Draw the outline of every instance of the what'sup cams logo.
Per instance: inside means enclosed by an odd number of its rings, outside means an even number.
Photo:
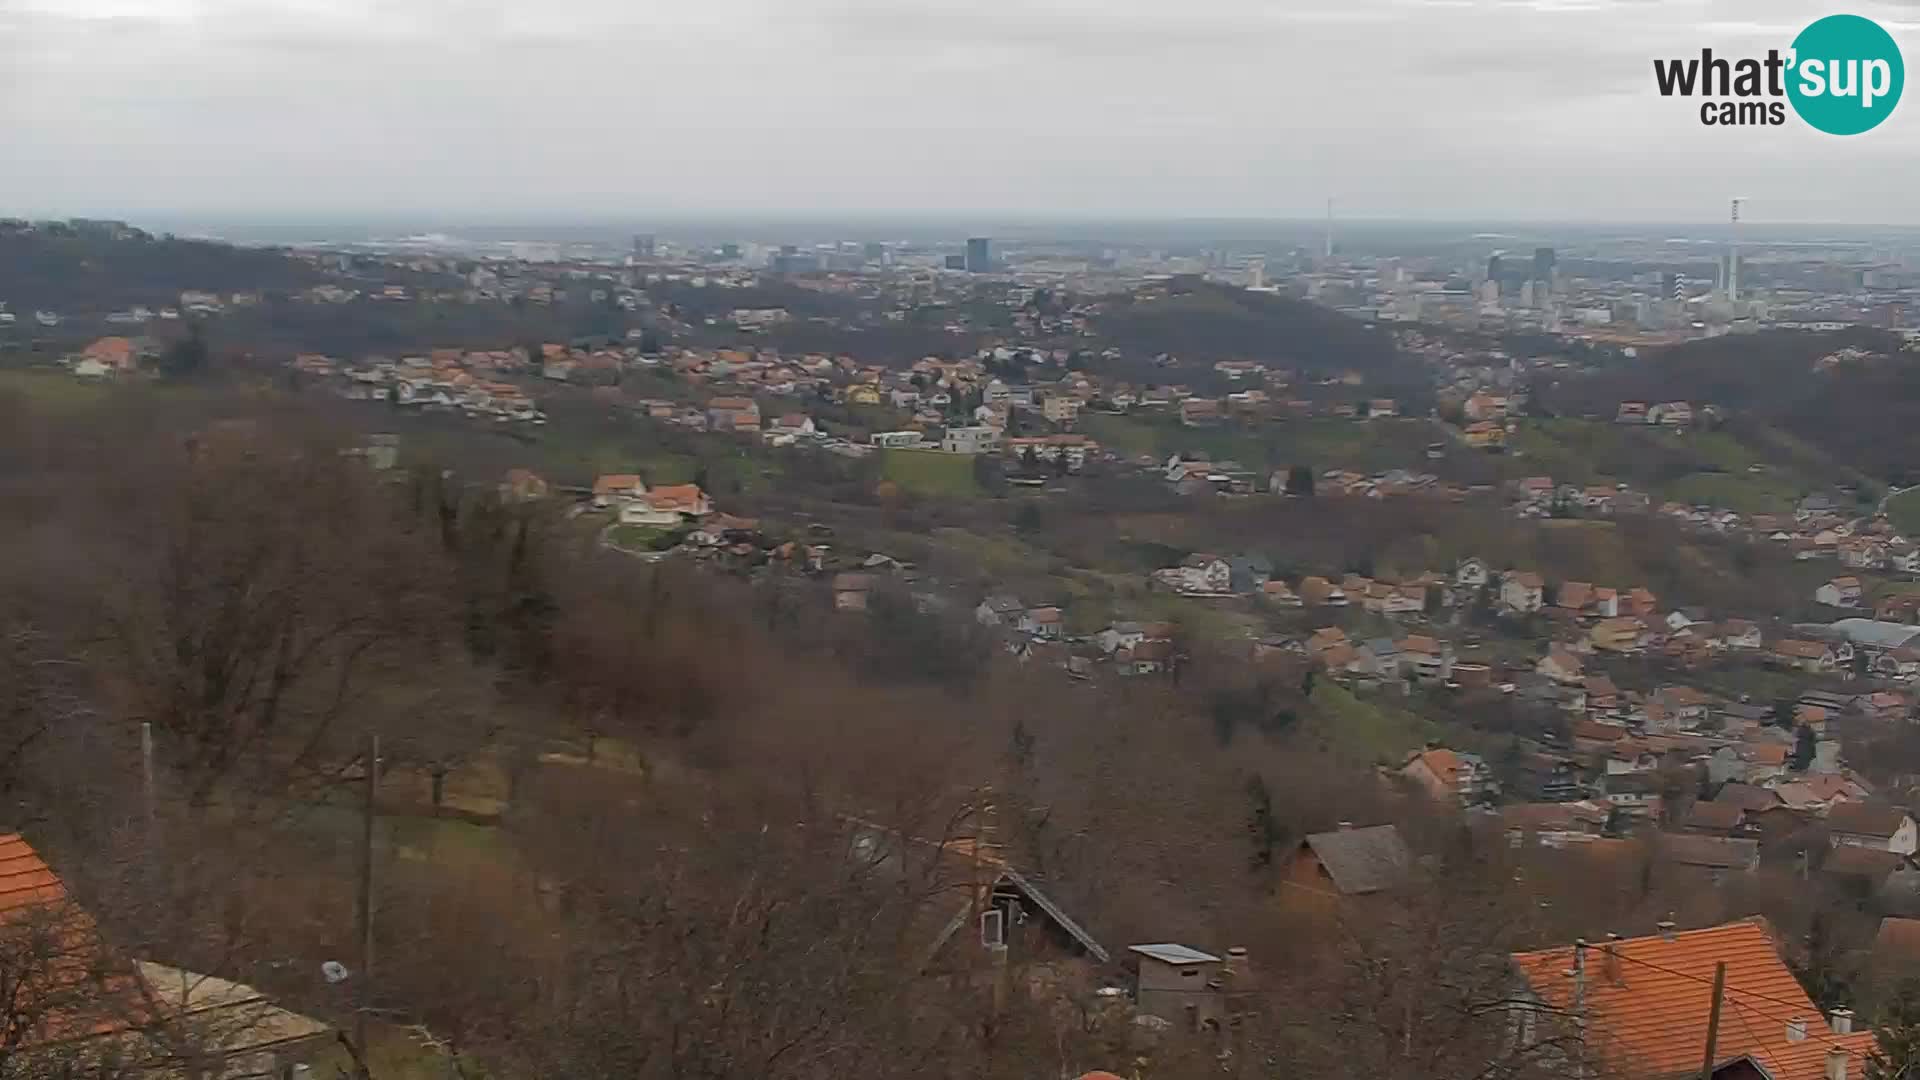
[[[1765,57],[1730,60],[1704,48],[1698,58],[1653,61],[1657,88],[1663,97],[1704,97],[1698,111],[1701,124],[1709,126],[1777,126],[1786,123],[1786,106],[1813,128],[1832,135],[1855,135],[1874,129],[1894,111],[1904,86],[1904,65],[1897,43],[1880,25],[1864,17],[1843,14],[1824,17],[1803,29],[1785,53],[1769,48]]]

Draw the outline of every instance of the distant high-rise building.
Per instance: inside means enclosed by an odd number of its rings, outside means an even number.
[[[990,271],[992,267],[990,245],[990,239],[985,237],[974,237],[967,240],[963,268],[970,273],[985,273]]]
[[[1533,255],[1532,278],[1541,287],[1549,290],[1552,288],[1557,261],[1554,249],[1550,247],[1537,247]]]
[[[1493,281],[1499,281],[1502,267],[1502,252],[1495,252],[1489,256],[1486,268],[1486,280]]]
[[[723,243],[719,249],[720,257],[725,260],[740,260],[742,253],[741,246],[737,243]]]
[[[869,242],[864,245],[864,258],[870,262],[878,262],[883,260],[885,256],[885,245],[877,242]]]
[[[633,254],[638,258],[654,258],[657,252],[657,244],[656,237],[652,234],[636,234],[633,238]]]
[[[945,257],[945,269],[957,271],[962,271],[967,269],[967,261],[965,256],[961,255],[951,255]]]

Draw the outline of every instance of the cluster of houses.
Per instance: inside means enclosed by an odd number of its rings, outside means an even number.
[[[1005,635],[1007,647],[1017,658],[1058,666],[1077,678],[1086,678],[1103,669],[1121,676],[1153,675],[1169,670],[1176,661],[1175,629],[1171,623],[1123,621],[1112,623],[1093,635],[1068,635],[1064,613],[1056,606],[1028,607],[1012,596],[997,594],[984,598],[973,610],[975,622]]]

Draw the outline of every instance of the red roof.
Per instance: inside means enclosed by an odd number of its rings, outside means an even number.
[[[1657,935],[1613,942],[1616,955],[1609,958],[1604,943],[1585,949],[1584,1005],[1588,1018],[1588,1046],[1625,1070],[1647,1075],[1670,1075],[1697,1070],[1709,1018],[1711,987],[1717,963],[1726,965],[1724,1006],[1717,1036],[1717,1055],[1722,1061],[1745,1054],[1762,1063],[1776,1080],[1822,1080],[1827,1049],[1838,1045],[1859,1062],[1876,1045],[1870,1030],[1837,1035],[1782,960],[1768,925],[1759,918],[1675,934],[1671,941]],[[1563,947],[1514,955],[1513,962],[1534,993],[1550,1006],[1569,1010],[1574,1004],[1573,947]],[[1787,1032],[1789,1020],[1804,1021],[1806,1037],[1795,1040]]]

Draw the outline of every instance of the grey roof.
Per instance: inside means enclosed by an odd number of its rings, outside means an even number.
[[[1920,626],[1863,618],[1840,619],[1830,624],[1831,629],[1841,634],[1850,642],[1875,648],[1890,649],[1906,646],[1920,635]]]
[[[1304,842],[1326,870],[1338,891],[1346,896],[1381,891],[1398,883],[1411,864],[1411,856],[1395,825],[1388,824],[1363,828],[1353,828],[1309,835]]]
[[[1004,870],[1004,877],[1013,884],[1077,941],[1093,956],[1102,963],[1109,962],[1109,953],[1090,934],[1075,921],[1035,884],[1029,879],[1011,868]]]
[[[1684,865],[1722,869],[1746,870],[1756,864],[1759,841],[1751,839],[1731,839],[1714,836],[1667,833],[1663,835],[1667,853],[1672,860]]]
[[[1220,958],[1179,944],[1163,943],[1130,946],[1128,950],[1172,965],[1182,965],[1220,962]]]

